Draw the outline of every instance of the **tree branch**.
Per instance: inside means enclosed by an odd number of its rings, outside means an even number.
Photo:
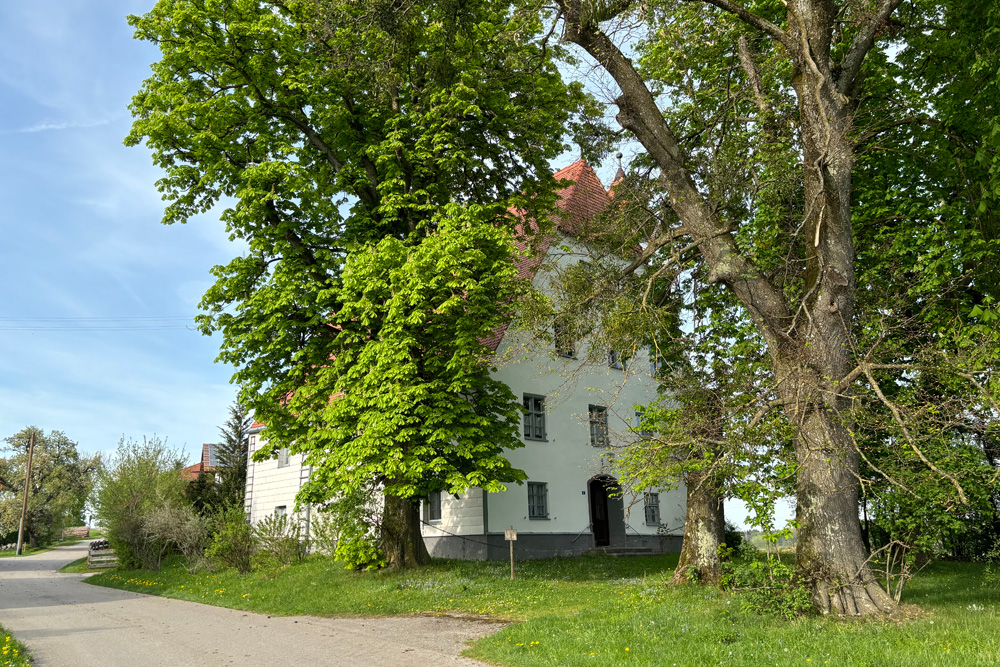
[[[843,94],[847,94],[852,87],[865,58],[872,47],[878,31],[895,10],[902,4],[903,0],[882,0],[875,14],[861,29],[852,43],[847,54],[840,63],[839,70],[836,74],[836,89]]]
[[[796,53],[797,45],[790,35],[775,24],[768,21],[730,0],[700,0],[706,4],[712,5],[736,16],[745,23],[769,35],[780,42],[790,51]]]

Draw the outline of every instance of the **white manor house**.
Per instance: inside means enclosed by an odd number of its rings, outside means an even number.
[[[588,363],[572,342],[557,340],[553,350],[542,348],[514,330],[499,331],[488,343],[496,355],[497,370],[493,374],[522,399],[525,410],[522,433],[525,447],[507,452],[509,462],[527,473],[528,481],[497,494],[473,488],[461,494],[434,493],[422,503],[423,537],[433,557],[504,561],[510,552],[503,531],[511,526],[519,532],[516,548],[519,559],[581,554],[595,548],[608,550],[679,551],[684,528],[685,487],[621,495],[610,471],[611,444],[637,437],[638,421],[633,405],[650,403],[656,396],[653,360],[646,351],[626,360],[608,351],[606,363]],[[559,193],[559,206],[564,214],[558,222],[557,237],[548,243],[545,259],[522,262],[522,276],[532,275],[533,285],[546,292],[553,267],[577,261],[582,252],[565,252],[579,246],[575,231],[607,207],[610,195],[591,168],[581,160],[555,173],[556,179],[574,182]],[[311,525],[312,507],[296,507],[295,495],[311,473],[301,454],[291,455],[284,449],[277,458],[248,464],[245,506],[252,523],[272,513],[296,513],[306,531]],[[264,439],[264,424],[253,424],[248,448],[251,457]]]

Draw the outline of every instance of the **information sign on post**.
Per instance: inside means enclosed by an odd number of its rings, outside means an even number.
[[[517,540],[517,532],[511,525],[509,529],[505,529],[505,539],[510,543],[510,577],[512,581],[514,578],[514,559],[513,542]]]

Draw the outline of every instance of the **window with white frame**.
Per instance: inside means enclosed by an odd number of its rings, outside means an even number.
[[[277,463],[277,467],[281,468],[285,467],[289,465],[289,449],[287,447],[279,449],[278,454]]]
[[[428,494],[425,504],[425,521],[429,523],[439,523],[442,519],[442,496],[441,492],[433,492]]]
[[[606,447],[609,445],[608,432],[608,416],[606,406],[589,405],[590,444],[595,447]]]
[[[645,523],[648,525],[660,525],[660,514],[658,493],[646,492],[644,496]]]
[[[545,440],[546,436],[545,429],[545,397],[536,395],[523,394],[523,405],[525,410],[523,431],[525,439],[538,440]]]
[[[548,517],[547,498],[547,483],[539,482],[528,482],[528,513],[529,519],[544,519]]]
[[[279,519],[287,515],[287,506],[282,505],[275,507],[274,514],[275,518]]]

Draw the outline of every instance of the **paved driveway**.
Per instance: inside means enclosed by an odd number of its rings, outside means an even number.
[[[328,619],[313,617],[274,617],[93,586],[82,582],[84,575],[59,574],[57,569],[87,554],[87,542],[32,556],[0,558],[0,622],[31,649],[38,667],[172,667],[232,665],[333,666],[380,666],[421,667],[438,665],[480,667],[484,664],[458,656],[467,642],[495,631],[498,626],[471,621],[425,617],[370,619]]]

